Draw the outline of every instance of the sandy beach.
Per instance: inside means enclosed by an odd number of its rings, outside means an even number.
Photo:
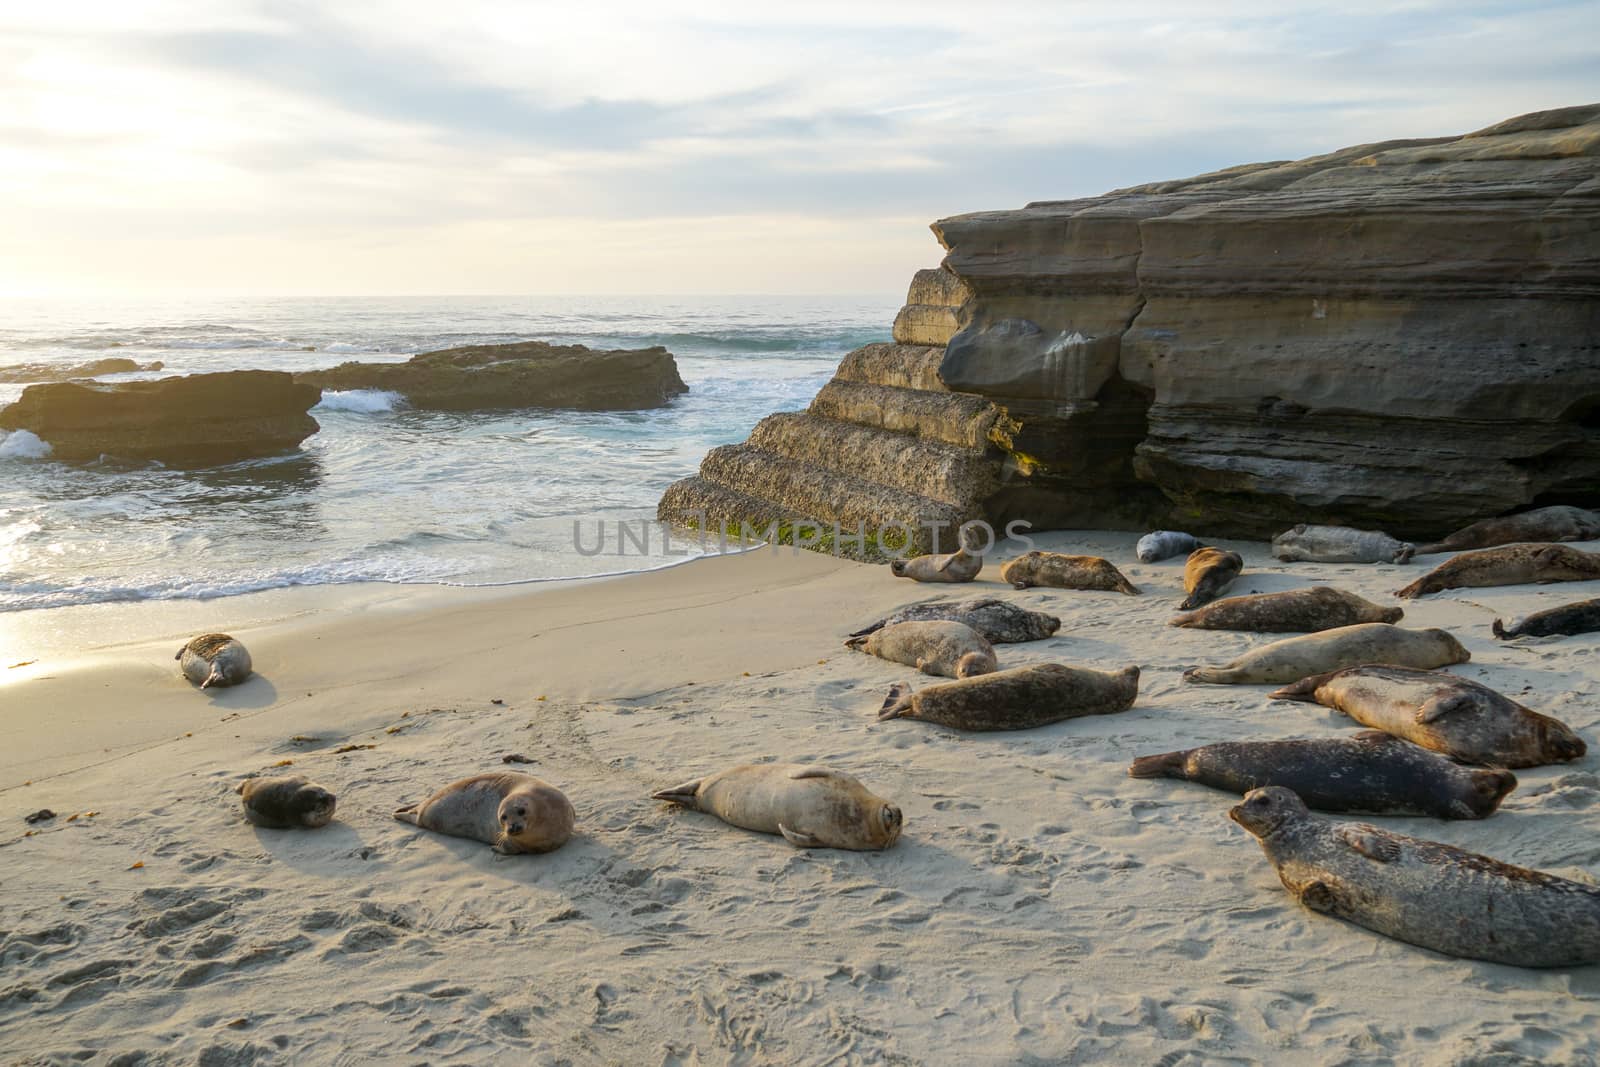
[[[1305,911],[1284,892],[1253,839],[1224,817],[1234,798],[1190,783],[1126,778],[1131,758],[1217,740],[1331,735],[1355,724],[1314,705],[1267,702],[1268,686],[1186,686],[1183,667],[1224,661],[1270,636],[1166,628],[1181,593],[1181,561],[1132,563],[1134,534],[1045,534],[1041,546],[1103,555],[1120,564],[1145,595],[1008,589],[993,558],[976,585],[939,588],[892,580],[886,571],[810,554],[752,552],[619,579],[498,590],[322,589],[120,610],[42,625],[35,655],[26,628],[7,631],[8,653],[37,663],[7,671],[1,691],[0,1056],[18,1063],[513,1062],[564,1063],[1591,1063],[1600,1052],[1600,968],[1542,972],[1447,958]],[[932,596],[984,592],[1062,615],[1056,639],[999,648],[1002,666],[1048,661],[1145,671],[1133,710],[1011,734],[969,735],[874,715],[887,687],[913,672],[842,648],[843,635],[896,606]],[[652,790],[747,760],[819,761],[855,775],[905,810],[905,835],[886,853],[807,851],[648,799]],[[1449,627],[1474,654],[1454,670],[1563,719],[1593,743],[1600,734],[1600,635],[1499,644],[1488,622],[1600,593],[1600,582],[1456,591],[1406,604],[1406,625]],[[1600,871],[1600,779],[1593,751],[1575,764],[1527,770],[1499,813],[1482,823],[1381,818],[1382,825],[1591,882]],[[574,801],[579,834],[552,855],[509,857],[393,821],[391,810],[516,752]],[[322,831],[269,831],[245,823],[232,788],[243,777],[283,765],[338,792],[338,820]],[[1426,567],[1278,564],[1259,543],[1228,543],[1247,559],[1235,594],[1330,582],[1380,602]],[[259,675],[238,689],[198,693],[177,675],[172,652],[192,632],[221,627],[249,643]],[[59,814],[28,837],[23,815],[48,806]]]

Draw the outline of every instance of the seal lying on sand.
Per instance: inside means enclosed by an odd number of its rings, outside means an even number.
[[[1581,758],[1586,752],[1586,744],[1564,723],[1531,710],[1482,684],[1447,673],[1391,666],[1367,664],[1306,678],[1269,694],[1272,699],[1308,701],[1339,710],[1362,724],[1390,733],[1421,746],[1469,762],[1511,767],[1529,767]]]
[[[1326,586],[1319,586],[1272,593],[1233,597],[1213,602],[1195,611],[1175,616],[1167,625],[1190,628],[1258,632],[1315,632],[1362,623],[1378,622],[1397,623],[1404,615],[1403,609],[1376,605],[1354,594]]]
[[[846,646],[890,661],[912,666],[926,674],[963,678],[994,672],[998,668],[993,646],[976,631],[961,623],[946,621],[914,621],[893,624],[862,637],[853,637],[846,641]]]
[[[1272,552],[1277,559],[1285,561],[1305,561],[1329,563],[1407,563],[1417,550],[1413,544],[1399,541],[1380,531],[1366,531],[1347,527],[1300,524],[1272,538]]]
[[[1136,700],[1140,670],[1132,665],[1115,674],[1049,663],[1007,670],[970,679],[934,685],[913,693],[907,683],[893,685],[880,711],[879,719],[912,718],[962,730],[983,731],[1028,729],[1080,716],[1116,713],[1130,708]]]
[[[1523,636],[1569,636],[1600,631],[1600,599],[1590,599],[1531,614],[1515,627],[1506,628],[1498,618],[1492,622],[1492,631],[1495,637],[1503,640]]]
[[[962,623],[976,631],[993,644],[1026,642],[1045,639],[1055,634],[1061,626],[1061,618],[1041,612],[1031,611],[1006,601],[991,597],[981,597],[960,601],[938,600],[909,605],[849,636],[864,637],[886,626],[901,622],[942,620]]]
[[[300,776],[251,778],[241,782],[234,791],[241,796],[244,815],[250,823],[266,828],[321,828],[333,819],[337,799],[330,790],[315,784]]]
[[[667,801],[713,815],[734,826],[769,834],[780,834],[797,848],[827,847],[857,850],[882,850],[894,845],[904,824],[900,808],[869,791],[859,780],[845,773],[818,766],[774,763],[740,766],[652,794],[654,799]]]
[[[1412,630],[1381,623],[1367,623],[1284,639],[1249,651],[1223,667],[1197,667],[1184,671],[1184,681],[1220,684],[1285,683],[1359,664],[1396,664],[1427,669],[1468,661],[1471,655],[1452,635],[1441,629]]]
[[[1600,579],[1600,555],[1557,544],[1532,543],[1510,545],[1463,553],[1446,561],[1396,593],[1400,598],[1412,598],[1457,587],[1489,587],[1531,583],[1543,583]]]
[[[1378,730],[1368,730],[1349,736],[1257,742],[1225,742],[1188,750],[1135,758],[1127,773],[1134,778],[1177,778],[1240,794],[1269,785],[1292,788],[1310,808],[1324,811],[1427,816],[1444,819],[1480,819],[1492,814],[1518,781],[1508,770],[1466,767]]]
[[[1417,546],[1416,551],[1420,554],[1485,548],[1520,542],[1553,542],[1584,541],[1600,538],[1600,514],[1573,506],[1549,506],[1511,515],[1482,520],[1457,531],[1440,541]]]
[[[180,669],[187,679],[202,688],[237,685],[246,679],[252,671],[251,657],[243,644],[226,634],[210,633],[192,638],[173,658],[180,662]]]
[[[964,542],[955,553],[923,555],[904,560],[893,560],[890,564],[891,573],[895,576],[930,583],[961,583],[974,581],[983,567],[984,557],[980,552],[971,551]]]
[[[1135,553],[1138,560],[1147,563],[1161,561],[1178,555],[1191,553],[1204,546],[1196,538],[1187,533],[1162,530],[1143,535],[1136,544]]]
[[[573,807],[561,791],[534,776],[512,772],[493,772],[462,779],[444,788],[420,804],[405,805],[394,812],[395,819],[448,835],[473,839],[492,844],[495,851],[506,855],[552,851],[569,841],[576,820]]]
[[[1179,605],[1181,610],[1192,610],[1210,602],[1218,597],[1224,589],[1236,579],[1242,570],[1243,562],[1240,554],[1211,547],[1203,547],[1190,554],[1185,564],[1184,587],[1189,596]]]
[[[1079,590],[1119,591],[1128,595],[1139,595],[1139,590],[1107,560],[1098,557],[1069,555],[1035,550],[1019,556],[1006,563],[1001,572],[1001,578],[1015,588],[1046,587]]]
[[[1365,824],[1319,819],[1290,789],[1271,787],[1252,791],[1228,814],[1257,839],[1286,889],[1308,908],[1341,918],[1402,941],[1450,955],[1528,967],[1573,966],[1600,961],[1600,888],[1512,865],[1454,847],[1388,832]]]

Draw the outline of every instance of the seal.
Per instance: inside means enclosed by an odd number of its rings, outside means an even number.
[[[1306,678],[1269,694],[1272,699],[1306,701],[1337,709],[1363,725],[1382,730],[1426,748],[1469,762],[1519,768],[1573,760],[1586,754],[1586,743],[1561,721],[1533,711],[1479,683],[1447,673],[1368,663]]]
[[[1107,560],[1098,557],[1069,555],[1033,550],[1006,562],[1001,571],[1002,579],[1017,589],[1045,587],[1079,590],[1119,591],[1128,595],[1139,595],[1139,590]]]
[[[1388,563],[1401,564],[1409,562],[1417,550],[1414,544],[1400,541],[1380,531],[1367,531],[1347,527],[1299,524],[1272,538],[1272,554],[1279,560],[1330,563]]]
[[[193,638],[174,655],[185,677],[202,689],[236,685],[244,681],[252,671],[251,657],[243,644],[227,634],[209,633]]]
[[[1241,795],[1264,786],[1282,786],[1293,790],[1309,807],[1321,811],[1426,816],[1443,819],[1482,819],[1493,813],[1517,783],[1516,775],[1501,769],[1468,768],[1376,729],[1342,737],[1272,741],[1216,743],[1193,749],[1135,758],[1128,771],[1130,778],[1178,778]]]
[[[1186,628],[1259,632],[1315,632],[1363,623],[1377,622],[1392,623],[1399,621],[1405,613],[1401,608],[1380,606],[1352,593],[1325,586],[1319,586],[1278,592],[1235,597],[1216,601],[1194,611],[1175,616],[1167,625]]]
[[[853,637],[846,641],[846,646],[890,661],[912,666],[926,674],[957,678],[965,678],[994,672],[998,668],[994,648],[982,635],[962,623],[947,621],[910,621],[890,625],[865,636]]]
[[[900,808],[875,794],[853,776],[821,766],[785,763],[742,765],[651,794],[655,798],[715,816],[732,825],[762,833],[779,834],[797,848],[836,848],[860,851],[885,850],[897,842],[904,822]]]
[[[1489,587],[1519,584],[1593,580],[1600,577],[1600,556],[1551,542],[1510,545],[1462,553],[1440,564],[1417,580],[1396,592],[1397,596],[1408,599],[1453,588],[1468,587]]]
[[[969,731],[1023,730],[1082,716],[1108,714],[1124,711],[1134,705],[1141,670],[1135,665],[1114,673],[1047,663],[1002,671],[974,678],[930,686],[913,693],[907,683],[893,685],[879,713],[878,719],[911,718]]]
[[[1157,562],[1182,554],[1188,554],[1202,547],[1202,543],[1188,533],[1161,530],[1147,534],[1140,538],[1136,545],[1135,552],[1138,561],[1147,563]]]
[[[1219,684],[1284,683],[1361,664],[1391,664],[1428,669],[1468,661],[1471,655],[1452,635],[1441,629],[1411,630],[1384,623],[1365,623],[1288,638],[1253,649],[1223,667],[1197,667],[1184,671],[1184,681]]]
[[[241,796],[244,816],[252,824],[268,828],[321,828],[333,819],[337,800],[333,792],[300,776],[284,777],[262,777],[246,779],[234,791]]]
[[[1529,615],[1518,625],[1508,628],[1497,617],[1490,627],[1495,637],[1502,640],[1523,636],[1570,636],[1600,631],[1600,599],[1591,599],[1541,611]]]
[[[893,560],[890,564],[891,573],[895,576],[930,583],[962,583],[975,581],[985,562],[983,553],[972,548],[967,537],[963,534],[959,539],[959,547],[955,553],[923,555],[904,560]]]
[[[1520,542],[1553,542],[1586,541],[1600,538],[1600,514],[1582,508],[1559,505],[1534,509],[1516,514],[1485,519],[1456,531],[1440,541],[1421,545],[1415,550],[1420,554],[1487,548]]]
[[[1385,831],[1368,825],[1317,818],[1289,788],[1271,787],[1251,791],[1229,816],[1257,839],[1286,889],[1308,908],[1343,919],[1401,941],[1450,955],[1526,967],[1574,966],[1600,961],[1600,889],[1449,846]]]
[[[1205,546],[1190,554],[1185,565],[1184,586],[1188,596],[1180,605],[1180,609],[1187,610],[1197,608],[1217,598],[1223,590],[1237,578],[1243,567],[1242,557],[1238,553]]]
[[[570,839],[576,819],[572,805],[559,789],[531,775],[502,771],[467,777],[441,789],[424,802],[404,806],[393,812],[396,819],[447,835],[474,839],[494,845],[494,851],[505,855],[548,852],[560,847]]]
[[[944,620],[963,623],[976,631],[992,644],[1029,642],[1048,638],[1059,630],[1062,621],[1059,617],[1025,609],[994,597],[979,597],[961,601],[936,600],[909,605],[849,636],[862,637],[897,622]]]

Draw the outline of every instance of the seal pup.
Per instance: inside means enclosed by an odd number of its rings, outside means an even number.
[[[1319,586],[1278,592],[1234,597],[1215,601],[1197,610],[1175,616],[1167,625],[1177,627],[1254,632],[1315,632],[1363,623],[1377,622],[1396,623],[1405,615],[1402,608],[1380,606],[1352,593],[1329,587]]]
[[[1441,629],[1411,630],[1384,623],[1365,623],[1288,638],[1255,648],[1222,667],[1194,667],[1183,672],[1184,681],[1220,684],[1285,683],[1359,664],[1391,664],[1428,669],[1469,661],[1471,655],[1451,634]]]
[[[208,633],[194,638],[178,650],[174,659],[179,661],[181,671],[190,682],[198,685],[201,689],[236,685],[244,681],[252,671],[251,657],[243,644],[228,634]]]
[[[1286,889],[1310,909],[1341,918],[1402,941],[1450,955],[1527,967],[1573,966],[1600,961],[1600,888],[1512,865],[1454,847],[1385,831],[1369,825],[1317,818],[1291,790],[1276,786],[1251,791],[1228,815],[1257,839]]]
[[[1485,519],[1456,531],[1440,541],[1421,545],[1416,549],[1419,554],[1486,548],[1519,542],[1552,542],[1585,541],[1600,538],[1600,514],[1582,508],[1559,505],[1534,509],[1516,514]]]
[[[970,679],[933,685],[913,693],[907,683],[893,685],[879,713],[878,719],[911,718],[968,731],[1020,730],[1037,727],[1071,718],[1120,712],[1132,707],[1137,695],[1140,669],[1133,665],[1114,673],[1049,663],[1002,671]]]
[[[1466,767],[1377,729],[1348,736],[1274,741],[1217,743],[1193,749],[1135,758],[1127,773],[1132,778],[1175,778],[1242,795],[1264,786],[1283,786],[1295,791],[1310,808],[1323,811],[1428,816],[1443,819],[1482,819],[1493,813],[1518,781],[1509,770]]]
[[[965,678],[994,672],[997,668],[996,654],[991,644],[980,634],[964,624],[950,621],[911,621],[892,624],[865,636],[849,638],[845,646],[891,661],[911,666],[926,674],[957,678]]]
[[[1242,557],[1238,553],[1205,546],[1190,554],[1185,564],[1184,587],[1188,595],[1179,608],[1185,610],[1197,608],[1217,598],[1225,588],[1239,576],[1243,567]]]
[[[946,620],[964,624],[976,631],[992,644],[1029,642],[1048,638],[1059,630],[1062,621],[1059,617],[1026,609],[995,597],[980,597],[961,601],[937,600],[908,605],[863,629],[848,635],[853,638],[866,636],[888,625],[901,622]]]
[[[1571,636],[1600,630],[1600,598],[1578,602],[1530,614],[1517,626],[1506,628],[1498,617],[1490,625],[1496,639],[1506,640],[1522,636]]]
[[[1189,533],[1160,530],[1142,536],[1136,544],[1135,553],[1138,560],[1145,563],[1158,562],[1178,555],[1191,553],[1204,545]]]
[[[1337,709],[1363,725],[1393,734],[1421,746],[1469,762],[1517,768],[1569,761],[1584,756],[1587,744],[1562,722],[1531,710],[1480,683],[1443,672],[1370,664],[1308,677],[1269,694],[1270,699],[1306,701]]]
[[[769,834],[779,834],[797,848],[828,847],[862,851],[887,849],[896,843],[904,821],[899,807],[874,794],[853,776],[824,767],[800,764],[774,763],[742,765],[651,794],[654,798],[713,815],[734,826]]]
[[[240,783],[234,791],[241,796],[244,817],[256,826],[278,829],[300,827],[321,828],[333,819],[337,800],[333,792],[300,776],[250,778]]]
[[[1462,553],[1440,564],[1417,580],[1396,592],[1397,596],[1408,599],[1452,588],[1467,587],[1489,587],[1531,583],[1544,583],[1600,579],[1600,554],[1589,553],[1552,542],[1510,545]]]
[[[487,773],[465,778],[441,789],[424,802],[404,806],[393,812],[396,819],[447,835],[474,839],[492,844],[495,851],[505,855],[549,852],[566,843],[572,835],[576,812],[561,790],[531,775],[504,771]]]
[[[1298,524],[1272,538],[1272,553],[1278,560],[1332,563],[1388,563],[1401,564],[1409,562],[1417,550],[1415,544],[1400,541],[1380,531],[1370,531],[1338,526]]]
[[[904,560],[893,560],[890,564],[891,573],[895,576],[930,583],[962,583],[974,581],[982,569],[984,562],[984,553],[974,549],[969,538],[964,534],[958,534],[958,548],[956,552],[947,554],[927,554]]]
[[[1046,587],[1079,590],[1119,591],[1128,595],[1139,595],[1139,591],[1114,565],[1100,557],[1080,556],[1034,550],[1008,561],[1002,568],[1001,577],[1015,588]]]

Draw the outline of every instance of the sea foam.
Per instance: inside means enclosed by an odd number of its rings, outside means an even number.
[[[52,447],[30,431],[18,430],[10,433],[0,432],[0,460],[19,459],[44,459],[52,453]]]
[[[343,411],[364,414],[376,414],[392,412],[405,405],[404,397],[399,392],[375,390],[326,391],[315,408],[326,411]]]

